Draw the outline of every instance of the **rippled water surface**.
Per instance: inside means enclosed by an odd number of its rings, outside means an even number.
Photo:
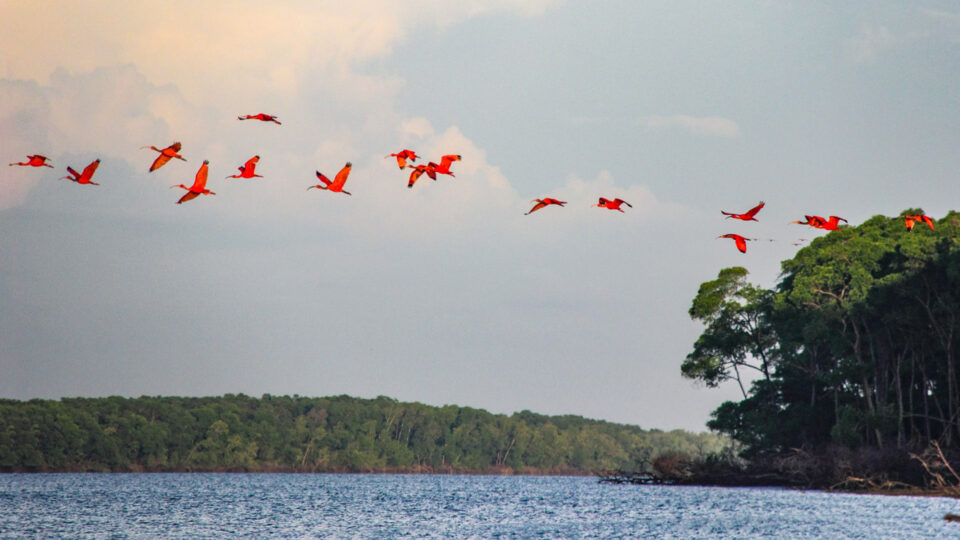
[[[333,537],[490,537],[525,538],[628,537],[677,538],[960,538],[960,524],[942,521],[945,512],[960,513],[960,501],[942,498],[870,496],[764,489],[600,485],[595,478],[384,475],[208,474],[0,474],[0,535],[4,537]]]

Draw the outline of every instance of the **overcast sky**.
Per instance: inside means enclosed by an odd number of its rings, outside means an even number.
[[[273,394],[387,396],[434,405],[459,404],[505,414],[524,409],[547,414],[574,414],[654,428],[702,430],[712,408],[739,395],[735,384],[711,390],[681,378],[679,367],[701,329],[686,313],[699,285],[727,266],[745,265],[756,283],[771,287],[798,239],[818,234],[788,222],[806,214],[841,215],[852,223],[916,206],[939,218],[960,200],[960,9],[952,2],[683,2],[441,1],[299,2],[43,2],[0,1],[0,161],[6,164],[36,153],[48,155],[56,168],[0,167],[0,397]],[[390,154],[404,147],[435,161],[443,154],[462,154],[453,178],[421,179],[412,190]],[[210,160],[210,195],[178,206],[172,184],[189,184],[204,159]],[[354,164],[345,195],[310,189],[317,169],[331,177],[349,160]],[[155,153],[140,146],[165,146],[180,140],[184,157],[148,174]],[[56,180],[100,157],[95,187]],[[762,200],[767,203],[754,224],[724,220],[719,210],[745,211]],[[223,179],[256,153],[260,179]],[[743,255],[717,236],[730,231],[758,238]],[[634,205],[623,214],[594,207],[598,197],[621,197]],[[525,216],[532,199],[547,196],[569,202]],[[283,125],[235,119],[262,112],[277,115]]]

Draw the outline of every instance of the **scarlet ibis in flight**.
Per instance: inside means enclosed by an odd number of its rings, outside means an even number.
[[[536,204],[524,215],[528,215],[546,206],[551,205],[557,205],[564,206],[566,202],[551,198],[544,198],[542,199],[534,199],[530,202],[536,202]]]
[[[352,167],[351,162],[347,162],[343,168],[338,172],[333,181],[330,180],[320,172],[316,171],[317,178],[323,183],[307,187],[307,189],[315,188],[328,190],[334,192],[341,192],[347,195],[351,195],[352,194],[342,189],[347,179]]]
[[[923,222],[927,224],[932,231],[934,228],[934,223],[930,217],[922,214],[918,214],[916,215],[904,215],[905,223],[907,229],[912,230],[915,223]]]
[[[281,122],[278,121],[276,116],[261,113],[254,115],[248,115],[238,116],[238,120],[243,120],[252,119],[259,120],[265,122],[273,122],[281,126]]]
[[[725,234],[717,237],[718,238],[729,238],[734,240],[737,249],[742,253],[746,253],[747,248],[746,241],[754,241],[757,239],[751,238],[746,238],[740,235],[736,234]]]
[[[412,162],[419,158],[413,150],[404,149],[397,153],[392,153],[385,157],[385,159],[389,157],[396,157],[399,168],[403,169],[407,167],[407,160],[410,160]]]
[[[244,165],[237,169],[241,172],[238,174],[225,177],[227,178],[245,178],[262,177],[261,175],[255,174],[255,168],[260,158],[259,155],[255,155],[255,156],[246,161]]]
[[[451,163],[461,160],[461,155],[443,155],[440,164],[437,164],[432,162],[428,163],[435,169],[436,173],[449,175],[453,177],[455,176],[450,170]]]
[[[426,165],[408,166],[408,168],[412,168],[413,170],[410,175],[408,183],[408,188],[412,188],[415,182],[425,173],[432,179],[436,181],[436,176],[437,172],[432,162]]]
[[[41,155],[27,155],[28,162],[21,162],[9,163],[9,166],[15,166],[13,165],[24,166],[40,167],[43,166],[53,168],[53,166],[46,163],[49,159],[45,156]]]
[[[621,205],[626,204],[627,206],[632,208],[631,204],[619,198],[613,200],[609,200],[604,197],[599,198],[599,203],[595,206],[606,208],[612,210],[617,210],[622,213],[624,212],[621,207]]]
[[[820,216],[805,215],[805,221],[795,221],[791,222],[826,230],[837,230],[840,221],[847,222],[847,220],[841,217],[835,216],[830,216],[828,220]]]
[[[829,219],[822,223],[818,228],[826,230],[837,230],[839,225],[839,220],[848,223],[846,219],[836,216],[830,216]],[[821,220],[823,218],[818,218]]]
[[[181,184],[170,187],[179,187],[188,191],[176,202],[179,204],[189,201],[201,195],[215,195],[215,193],[205,188],[208,174],[208,160],[205,160],[198,170],[193,185],[189,187]]]
[[[746,221],[758,221],[754,216],[764,207],[765,203],[762,200],[758,205],[752,208],[745,213],[741,214],[732,213],[724,211],[720,212],[729,218],[739,219]]]
[[[805,221],[794,221],[790,222],[803,225],[808,225],[815,228],[820,228],[827,222],[823,217],[817,216],[805,215]]]
[[[92,181],[92,178],[99,165],[101,160],[99,158],[87,165],[81,173],[79,173],[70,167],[68,165],[67,170],[70,175],[60,178],[60,180],[67,179],[78,183],[79,184],[83,184],[100,185],[97,183]]]
[[[188,161],[179,154],[181,147],[181,142],[175,142],[162,150],[153,146],[144,146],[140,149],[151,149],[160,153],[160,154],[153,162],[148,172],[152,172],[166,164],[170,159],[175,158],[185,161]]]

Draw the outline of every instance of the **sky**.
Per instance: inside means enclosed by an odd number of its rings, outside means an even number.
[[[18,399],[94,396],[273,394],[383,396],[435,405],[454,404],[505,413],[573,414],[651,428],[702,431],[712,409],[740,394],[734,382],[712,390],[680,376],[680,366],[702,328],[687,313],[699,285],[727,266],[745,266],[753,283],[773,287],[796,242],[824,234],[789,222],[810,214],[844,216],[851,224],[916,207],[940,218],[960,200],[960,10],[954,2],[614,1],[600,3],[551,0],[314,2],[60,2],[0,0],[0,163],[22,161],[29,153],[49,156],[55,168],[0,167],[0,397]],[[422,179],[411,190],[391,154],[405,147],[434,162],[443,154],[461,154],[452,178]],[[311,189],[317,169],[331,177],[348,161],[353,163],[346,195]],[[203,161],[209,159],[211,195],[175,205]],[[99,157],[98,187],[57,180]],[[165,147],[176,140],[184,157],[148,174],[156,153],[141,146]],[[725,220],[720,211],[744,211],[765,200],[756,224]],[[255,154],[260,156],[257,179],[224,179]],[[598,197],[621,197],[633,205],[621,213],[595,207]],[[758,238],[742,255],[722,233]],[[523,215],[542,196],[569,202]],[[260,112],[276,115],[283,125],[236,119]]]

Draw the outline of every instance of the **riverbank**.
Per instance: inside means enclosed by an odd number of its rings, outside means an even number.
[[[636,470],[616,470],[600,475],[600,482],[617,484],[718,486],[723,487],[780,487],[831,492],[942,497],[960,498],[960,476],[951,464],[953,457],[947,457],[935,443],[922,452],[912,452],[906,449],[872,449],[854,450],[833,446],[824,447],[813,451],[794,449],[786,453],[747,460],[728,454],[695,459],[679,455],[663,455],[647,463],[641,463]]]

